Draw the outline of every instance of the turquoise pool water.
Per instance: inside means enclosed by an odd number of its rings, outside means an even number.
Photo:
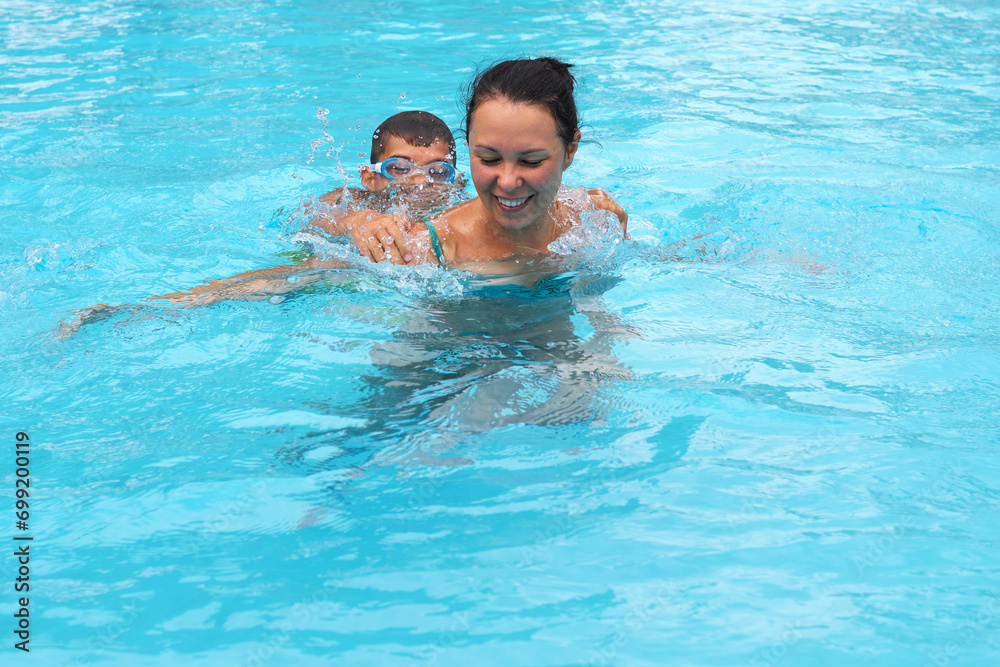
[[[0,619],[3,665],[471,665],[898,666],[992,665],[1000,660],[999,469],[994,415],[1000,410],[1000,8],[990,2],[680,2],[362,3],[0,2],[0,334],[4,459]],[[323,286],[279,303],[237,301],[183,312],[155,306],[126,311],[59,341],[55,328],[71,311],[100,302],[127,303],[287,260],[280,253],[298,252],[300,201],[339,186],[363,158],[373,126],[395,110],[420,107],[459,126],[458,86],[485,60],[552,53],[577,64],[588,137],[566,181],[611,190],[631,213],[631,242],[565,257],[535,288],[484,284],[459,273],[356,265],[331,274]],[[30,656],[16,650],[15,535],[31,541]],[[15,529],[15,433],[30,433],[30,529]]]

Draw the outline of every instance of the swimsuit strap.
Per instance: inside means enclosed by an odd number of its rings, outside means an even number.
[[[444,266],[443,252],[437,231],[432,221],[427,218],[423,218],[422,221],[428,231],[431,242],[432,248],[438,261],[439,265]]]

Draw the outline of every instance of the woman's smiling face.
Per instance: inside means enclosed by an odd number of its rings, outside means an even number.
[[[561,183],[563,171],[571,164],[578,145],[575,141],[566,147],[557,132],[556,122],[546,107],[541,105],[518,103],[503,99],[492,99],[481,103],[472,115],[469,130],[472,179],[479,198],[492,218],[507,230],[523,230],[543,221]]]

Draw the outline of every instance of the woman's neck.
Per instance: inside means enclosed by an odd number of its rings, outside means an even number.
[[[490,231],[498,241],[510,245],[514,252],[525,251],[540,253],[545,253],[549,245],[559,236],[557,223],[549,211],[540,222],[518,229],[509,229],[494,221],[490,221],[489,226]]]
[[[557,238],[563,230],[550,210],[541,221],[524,229],[512,230],[505,228],[492,218],[477,196],[443,215],[434,222],[445,256],[450,262],[481,261],[521,255],[546,254],[549,244]]]

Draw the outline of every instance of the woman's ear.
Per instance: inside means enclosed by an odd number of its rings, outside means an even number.
[[[574,134],[572,142],[567,146],[566,151],[565,163],[564,168],[567,168],[571,165],[577,151],[581,137],[582,136],[580,130],[576,130]]]

